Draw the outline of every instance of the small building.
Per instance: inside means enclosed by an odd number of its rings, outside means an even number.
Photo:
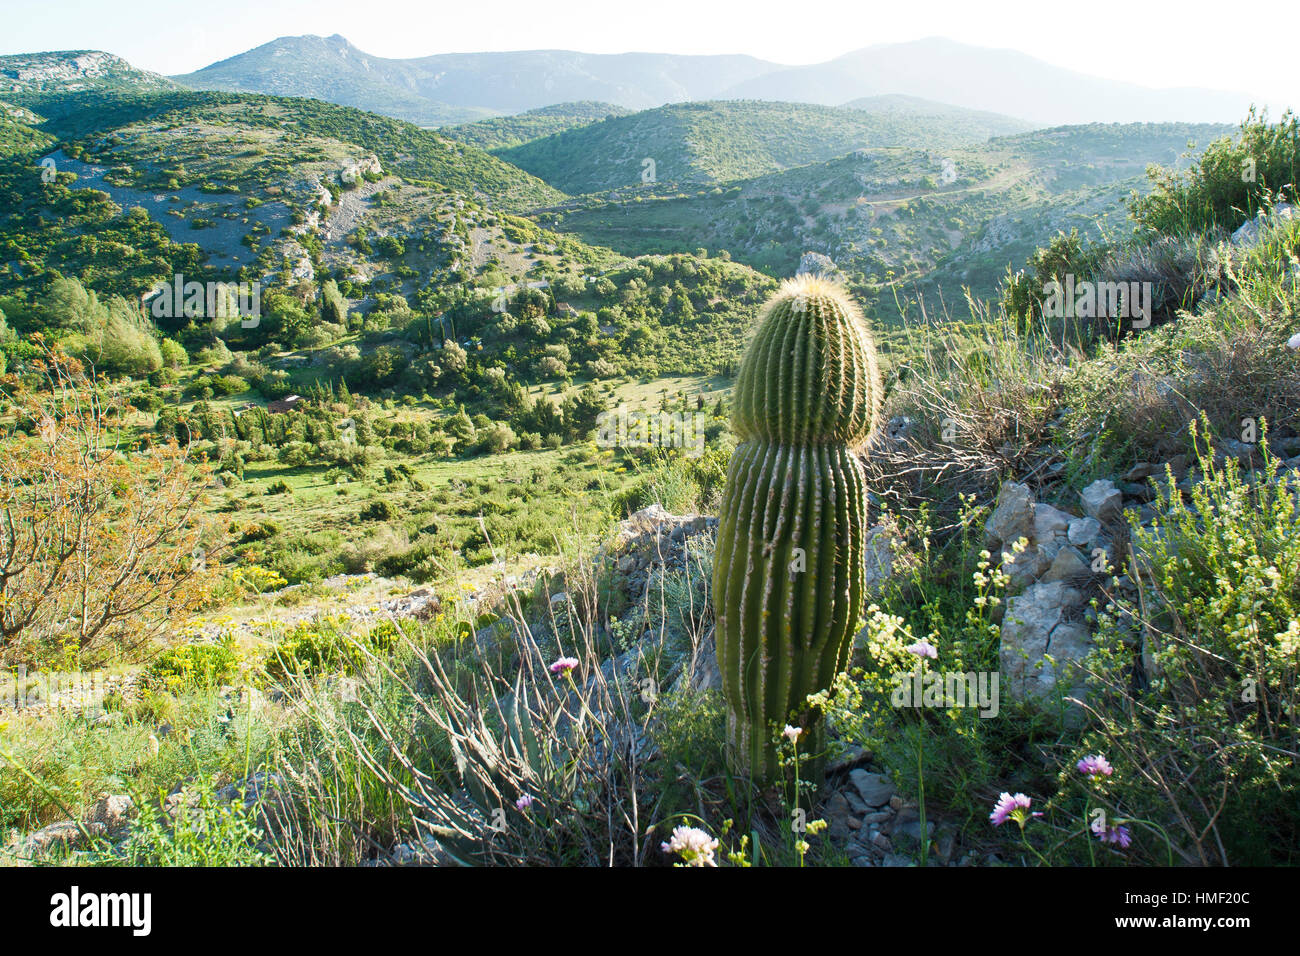
[[[567,316],[575,316],[579,314],[578,310],[568,303],[566,302],[559,302],[556,306],[557,314]]]
[[[305,401],[302,397],[296,394],[292,394],[282,399],[273,400],[269,402],[267,407],[269,412],[273,414],[284,413],[301,407]]]

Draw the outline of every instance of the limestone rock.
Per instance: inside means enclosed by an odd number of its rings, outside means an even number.
[[[850,779],[865,804],[870,807],[882,807],[888,804],[896,791],[894,783],[884,775],[857,769],[850,772]]]
[[[1060,549],[1047,572],[1043,576],[1041,580],[1045,582],[1059,581],[1072,582],[1091,574],[1090,564],[1078,550],[1070,545]]]
[[[1120,518],[1123,506],[1123,494],[1110,479],[1099,479],[1086,487],[1080,494],[1081,504],[1086,514],[1104,524],[1112,522]]]
[[[895,541],[884,525],[877,525],[869,530],[867,534],[865,553],[866,573],[866,584],[868,592],[874,592],[892,576],[895,548]]]
[[[1102,531],[1102,524],[1095,517],[1082,517],[1070,522],[1067,532],[1067,538],[1070,545],[1089,550],[1098,539]]]
[[[1265,226],[1283,220],[1291,220],[1294,215],[1294,208],[1289,204],[1282,203],[1274,207],[1271,215],[1261,210],[1255,219],[1249,220],[1242,225],[1232,234],[1231,241],[1233,245],[1248,248],[1259,243],[1261,233]]]
[[[1001,486],[996,507],[984,526],[991,542],[1008,546],[1022,537],[1028,538],[1033,534],[1035,515],[1034,503],[1027,485],[1009,481]]]
[[[1010,693],[1016,699],[1043,698],[1052,694],[1059,682],[1064,682],[1064,690],[1076,696],[1077,664],[1092,648],[1089,631],[1084,623],[1067,620],[1067,612],[1083,606],[1085,599],[1082,593],[1059,580],[1035,584],[1020,595],[1010,598],[1001,630],[1000,662]]]
[[[128,825],[134,810],[133,802],[130,796],[123,794],[102,796],[92,807],[87,817],[90,822],[102,825],[107,833],[112,834],[121,830]]]
[[[838,268],[832,259],[824,254],[813,252],[805,252],[801,259],[795,275],[814,274],[828,276],[835,276],[838,272]]]
[[[1033,535],[1036,540],[1040,542],[1049,540],[1057,534],[1066,532],[1068,527],[1074,516],[1070,514],[1045,503],[1038,503],[1033,506],[1034,514]]]

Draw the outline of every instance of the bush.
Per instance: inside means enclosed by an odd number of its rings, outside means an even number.
[[[215,643],[197,643],[180,645],[162,652],[146,669],[146,680],[154,686],[161,687],[173,692],[194,688],[209,688],[232,683],[238,678],[241,656],[232,636],[227,635]]]
[[[275,859],[265,849],[265,834],[259,825],[262,810],[259,800],[246,805],[242,800],[220,801],[208,783],[197,791],[194,806],[183,800],[173,820],[151,805],[134,824],[128,837],[117,846],[102,844],[91,853],[87,862],[97,866],[222,867],[272,865]]]
[[[1266,114],[1257,114],[1253,107],[1235,137],[1224,137],[1210,144],[1185,173],[1163,168],[1152,170],[1153,190],[1147,196],[1135,199],[1131,205],[1133,217],[1150,231],[1173,235],[1206,231],[1217,227],[1231,231],[1254,217],[1272,201],[1296,201],[1296,188],[1300,181],[1300,118],[1288,110],[1277,124],[1269,125]]]
[[[274,680],[283,681],[293,676],[309,678],[328,673],[352,674],[363,665],[367,654],[387,654],[394,648],[399,636],[394,624],[385,621],[359,634],[353,632],[351,619],[336,617],[301,623],[270,651],[264,665],[266,673]]]
[[[383,499],[378,499],[362,509],[359,516],[362,521],[387,521],[395,518],[395,512],[389,502]]]
[[[242,529],[241,541],[245,543],[254,542],[267,539],[279,533],[279,526],[272,521],[265,521],[249,524]]]
[[[160,353],[164,368],[175,369],[188,364],[189,360],[187,352],[181,344],[172,339],[168,338],[162,340],[159,344]]]
[[[1109,816],[1147,819],[1164,830],[1182,859],[1197,864],[1293,865],[1300,861],[1300,822],[1295,813],[1295,794],[1300,787],[1300,695],[1300,515],[1296,478],[1268,456],[1258,479],[1248,486],[1231,458],[1220,469],[1204,446],[1199,447],[1204,479],[1186,501],[1171,479],[1159,492],[1157,508],[1166,517],[1151,528],[1132,527],[1134,563],[1129,572],[1142,584],[1141,597],[1118,592],[1103,615],[1091,667],[1098,691],[1093,706],[1100,719],[1099,740],[1114,767]]]
[[[509,425],[502,423],[491,426],[480,433],[481,445],[483,449],[489,453],[502,453],[511,449],[517,442],[516,435]]]

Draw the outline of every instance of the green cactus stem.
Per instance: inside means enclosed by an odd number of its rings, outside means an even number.
[[[856,452],[868,439],[877,421],[881,387],[873,342],[862,314],[842,286],[808,275],[785,282],[765,307],[737,378],[732,425],[740,443],[732,457],[721,506],[714,577],[718,659],[728,711],[728,756],[733,771],[768,785],[780,776],[775,734],[789,721],[804,728],[798,744],[808,779],[820,779],[826,739],[820,715],[808,711],[807,696],[827,688],[847,663],[865,592],[866,491],[864,474]]]

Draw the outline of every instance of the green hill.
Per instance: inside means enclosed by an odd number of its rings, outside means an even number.
[[[973,125],[955,126],[946,116],[915,116],[800,104],[747,101],[718,101],[675,104],[566,131],[499,152],[500,156],[570,194],[598,192],[642,183],[647,159],[652,160],[657,183],[724,183],[827,160],[860,148],[903,147],[943,149],[986,141],[990,130]]]
[[[483,359],[503,364],[552,344],[565,361],[692,372],[713,371],[733,360],[745,329],[741,306],[771,282],[742,264],[685,257],[660,272],[573,236],[548,231],[508,210],[564,201],[565,196],[492,155],[408,123],[318,101],[195,91],[123,95],[102,92],[43,95],[53,119],[14,108],[12,156],[0,156],[0,236],[0,292],[10,316],[25,316],[60,277],[74,278],[91,292],[137,302],[178,272],[191,279],[259,281],[273,300],[285,293],[299,305],[281,307],[259,332],[235,337],[230,346],[326,344],[342,334],[337,320],[324,332],[313,321],[326,283],[333,282],[359,326],[381,330],[401,324],[427,349],[439,314],[448,313],[465,333],[493,323],[492,290],[504,287],[542,299],[552,319],[500,333]],[[560,302],[601,315],[609,330],[574,339],[572,310],[558,310]],[[687,296],[665,314],[658,308],[676,296]]]
[[[336,139],[374,152],[388,168],[408,178],[477,195],[506,210],[520,210],[564,199],[560,193],[519,169],[479,149],[408,122],[321,101],[250,94],[190,91],[137,94],[94,91],[75,94],[33,94],[20,100],[49,118],[40,128],[58,138],[73,140],[140,122],[168,125],[195,118],[221,125],[232,123],[293,131],[300,134]]]
[[[586,126],[604,119],[629,115],[633,111],[612,104],[591,101],[564,103],[532,110],[512,116],[496,117],[458,126],[444,128],[441,132],[450,137],[490,151],[507,149],[547,136]]]
[[[1209,124],[1098,124],[1030,132],[942,150],[911,147],[867,148],[828,161],[699,189],[668,183],[585,197],[537,214],[542,223],[629,254],[724,248],[739,260],[775,275],[788,275],[806,250],[828,254],[864,289],[942,285],[952,295],[968,284],[984,295],[992,291],[1008,263],[1016,263],[1060,230],[1124,232],[1129,229],[1121,201],[1133,191],[1147,189],[1144,172],[1149,163],[1173,165],[1191,140],[1203,145],[1231,128]],[[596,167],[605,159],[596,153],[589,162]]]
[[[0,155],[30,151],[47,147],[53,142],[53,138],[35,128],[43,119],[28,110],[0,101]]]
[[[958,132],[976,139],[1020,133],[1035,129],[1039,124],[997,113],[972,109],[901,94],[886,94],[859,98],[840,105],[845,109],[855,109],[870,113],[903,116],[941,118],[955,127]]]

